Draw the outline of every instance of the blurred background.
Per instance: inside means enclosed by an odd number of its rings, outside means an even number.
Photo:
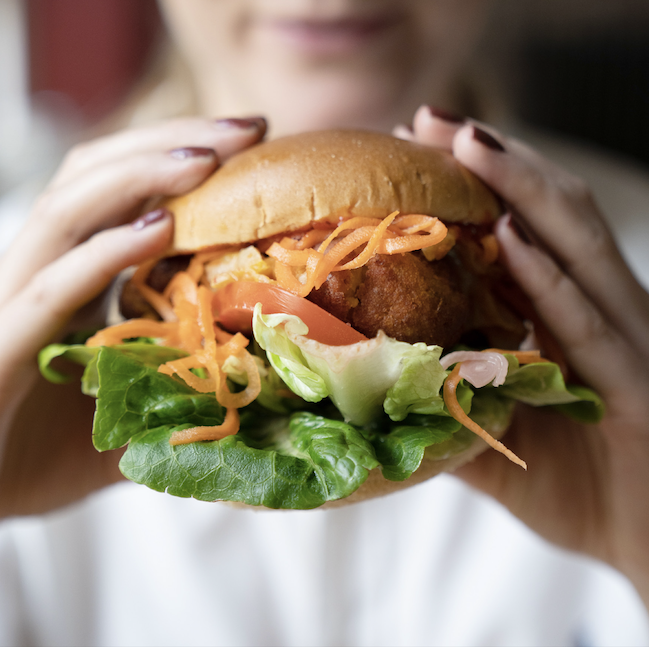
[[[0,210],[14,209],[33,192],[30,180],[48,175],[66,148],[79,139],[101,130],[117,106],[127,98],[142,91],[140,77],[152,78],[153,61],[160,59],[165,39],[155,0],[0,0],[0,194],[5,195]],[[499,99],[500,112],[531,125],[622,156],[641,165],[649,165],[649,4],[646,0],[549,0],[537,1],[495,0],[492,24],[483,44],[484,82],[492,84]],[[12,233],[0,224],[0,241]]]

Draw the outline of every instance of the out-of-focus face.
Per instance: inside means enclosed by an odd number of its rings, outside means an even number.
[[[486,0],[160,0],[170,29],[195,77],[202,112],[211,115],[264,115],[269,118],[273,135],[334,126],[357,126],[388,130],[398,121],[409,121],[416,108],[425,101],[449,109],[458,109],[457,78],[462,74],[484,21]]]

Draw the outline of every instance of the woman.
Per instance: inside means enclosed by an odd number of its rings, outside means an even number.
[[[519,409],[506,439],[512,449],[535,459],[527,475],[490,452],[457,473],[467,482],[494,497],[541,536],[558,545],[608,563],[629,578],[647,605],[649,598],[649,511],[642,501],[649,490],[649,368],[649,298],[628,269],[585,185],[523,144],[481,124],[454,115],[469,107],[465,73],[485,19],[486,3],[479,0],[333,0],[326,2],[303,0],[163,0],[170,31],[187,64],[200,117],[165,122],[115,134],[73,149],[38,202],[28,224],[1,261],[0,310],[0,383],[1,437],[0,510],[4,516],[49,512],[120,479],[115,455],[94,452],[88,434],[93,403],[78,394],[78,386],[54,387],[43,382],[33,365],[37,350],[66,330],[82,328],[83,315],[97,311],[95,300],[119,271],[163,251],[173,230],[170,216],[158,210],[133,219],[149,195],[183,193],[199,183],[230,155],[265,136],[266,120],[239,115],[264,114],[274,135],[333,126],[358,126],[387,130],[401,122],[398,135],[447,149],[505,199],[511,213],[498,223],[497,235],[506,264],[560,343],[574,372],[603,396],[608,410],[603,423],[590,429],[530,408]],[[29,529],[29,520],[4,537],[6,560],[22,563],[25,542],[43,542],[24,554],[44,560],[38,570],[9,570],[29,593],[15,603],[28,620],[14,625],[9,642],[106,644],[219,643],[225,644],[462,643],[576,642],[583,618],[571,617],[588,582],[583,563],[547,551],[493,506],[447,479],[440,479],[402,495],[335,512],[308,514],[248,513],[169,499],[127,487],[104,491],[84,505],[50,518],[44,531]],[[542,565],[524,589],[540,588],[537,598],[519,590],[525,574],[513,569],[536,560]],[[494,560],[473,532],[506,547],[508,560]],[[507,606],[526,599],[513,613],[492,613],[499,595]],[[558,570],[573,589],[560,591],[549,579]],[[49,586],[60,595],[35,600]],[[509,524],[505,536],[491,524]],[[436,528],[433,519],[444,519],[447,528]],[[431,101],[445,109],[418,107]]]

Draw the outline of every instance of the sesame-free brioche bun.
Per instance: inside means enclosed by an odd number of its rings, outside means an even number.
[[[204,183],[188,194],[168,200],[165,204],[175,215],[174,252],[189,252],[215,246],[247,243],[285,232],[304,228],[314,221],[360,216],[382,218],[395,211],[436,216],[446,222],[478,224],[492,221],[501,213],[500,204],[492,192],[448,152],[426,147],[379,133],[349,130],[333,130],[299,134],[261,143],[230,158]]]

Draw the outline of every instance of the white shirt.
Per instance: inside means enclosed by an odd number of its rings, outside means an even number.
[[[245,510],[171,497],[128,483],[116,485],[62,510],[40,517],[11,520],[0,525],[0,645],[649,645],[649,618],[632,586],[620,574],[594,561],[557,549],[540,539],[496,503],[446,474],[423,484],[385,498],[331,511],[286,512]],[[642,173],[526,133],[526,138],[591,182],[635,271],[649,284],[649,225],[649,179]]]

